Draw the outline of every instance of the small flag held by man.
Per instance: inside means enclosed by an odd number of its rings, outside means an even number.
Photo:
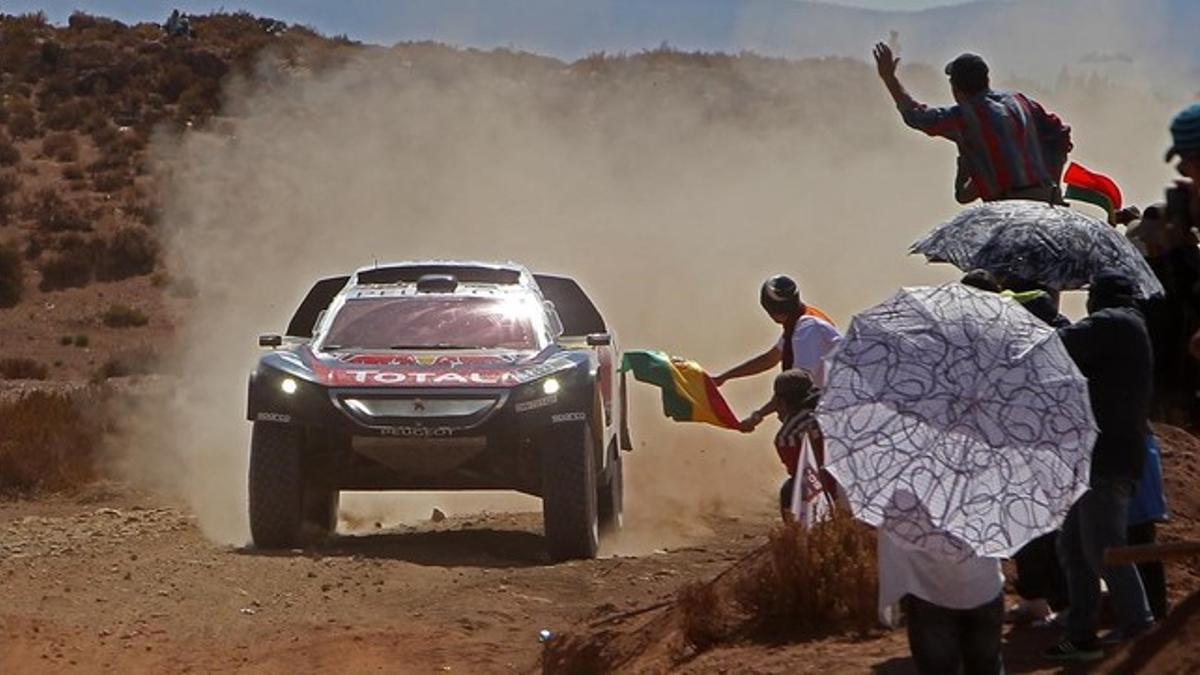
[[[1109,223],[1113,222],[1116,212],[1122,208],[1122,194],[1116,183],[1109,177],[1090,170],[1075,162],[1071,162],[1064,175],[1064,182],[1067,187],[1064,197],[1093,204],[1105,210],[1107,214]]]

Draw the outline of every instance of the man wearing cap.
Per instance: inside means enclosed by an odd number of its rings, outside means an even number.
[[[1191,105],[1174,118],[1171,125],[1172,145],[1166,156],[1168,162],[1178,156],[1179,160],[1176,166],[1178,173],[1186,179],[1178,185],[1189,193],[1189,205],[1188,224],[1192,227],[1200,227],[1200,103]],[[1200,330],[1191,337],[1190,352],[1194,358],[1200,359]]]
[[[760,290],[760,303],[769,316],[783,328],[782,335],[776,344],[763,353],[714,377],[715,385],[720,386],[729,380],[756,375],[779,365],[786,371],[796,368],[802,369],[811,375],[813,383],[819,388],[824,385],[824,358],[842,337],[830,318],[822,312],[802,301],[795,281],[786,275],[775,275],[765,281]],[[776,411],[776,402],[773,398],[741,422],[741,431],[751,432],[767,416]]]
[[[1149,411],[1152,392],[1152,350],[1145,322],[1135,303],[1135,284],[1122,274],[1102,273],[1091,280],[1087,304],[1089,316],[1058,331],[1064,345],[1088,382],[1089,399],[1099,431],[1092,453],[1088,490],[1072,506],[1060,531],[1057,545],[1059,558],[1066,575],[1070,608],[1065,638],[1045,652],[1046,657],[1060,660],[1089,661],[1104,656],[1097,635],[1101,595],[1100,578],[1105,579],[1115,605],[1118,628],[1111,637],[1113,642],[1124,640],[1148,628],[1154,622],[1137,568],[1131,565],[1104,566],[1104,549],[1126,545],[1130,499],[1142,475],[1145,461]]]
[[[1185,179],[1178,182],[1178,186],[1189,196],[1187,214],[1167,214],[1183,222],[1188,229],[1200,227],[1200,103],[1196,103],[1183,110],[1173,118],[1170,129],[1172,137],[1172,145],[1165,156],[1168,162],[1177,157],[1179,161],[1176,165],[1177,172]]]
[[[874,49],[877,71],[895,102],[906,125],[932,136],[947,138],[957,145],[959,153],[959,177],[956,181],[956,199],[960,202],[977,197],[985,201],[1004,199],[1031,199],[1050,202],[1061,202],[1059,183],[1067,155],[1073,147],[1069,127],[1035,101],[1020,93],[995,91],[990,88],[988,65],[979,55],[966,53],[956,58],[945,67],[956,104],[948,107],[930,107],[913,99],[898,80],[896,71],[899,60],[888,45],[879,42]]]

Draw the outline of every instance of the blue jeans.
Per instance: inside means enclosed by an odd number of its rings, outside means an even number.
[[[906,614],[908,640],[917,671],[923,675],[954,675],[962,671],[968,675],[1002,675],[1004,671],[1001,651],[1003,615],[1003,594],[993,600],[973,609],[961,610],[946,608],[929,602],[910,594],[903,599],[903,607]]]
[[[1067,638],[1077,644],[1086,644],[1096,640],[1101,596],[1100,577],[1105,579],[1115,606],[1119,629],[1135,633],[1153,621],[1142,582],[1134,565],[1104,567],[1103,555],[1105,548],[1125,546],[1127,534],[1127,516],[1134,483],[1124,479],[1098,479],[1070,509],[1058,539],[1058,553],[1067,577],[1070,607],[1067,620]]]

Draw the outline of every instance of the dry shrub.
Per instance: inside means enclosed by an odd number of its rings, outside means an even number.
[[[103,149],[107,148],[116,143],[119,137],[119,132],[116,126],[111,123],[106,116],[99,115],[92,118],[89,122],[89,133],[97,148]]]
[[[737,601],[750,615],[751,633],[773,638],[816,633],[826,634],[851,630],[866,634],[876,624],[878,576],[875,532],[842,511],[837,511],[830,520],[820,523],[807,532],[795,524],[782,525],[771,532],[765,558],[738,582],[734,592]]]
[[[69,249],[49,256],[37,266],[42,278],[38,288],[43,291],[49,291],[86,286],[92,281],[95,263],[94,254],[90,247],[80,247]]]
[[[23,294],[24,286],[22,263],[20,253],[12,246],[0,245],[0,308],[7,308],[15,306],[20,300]]]
[[[99,280],[106,281],[114,281],[136,276],[141,276],[153,272],[159,253],[159,245],[147,229],[139,226],[126,226],[117,231],[111,238],[107,239],[99,249],[96,273]]]
[[[106,193],[110,193],[115,192],[131,184],[132,180],[128,174],[122,170],[118,169],[96,173],[93,177],[93,187],[97,192]]]
[[[82,126],[87,116],[88,112],[84,104],[77,100],[71,99],[59,105],[44,115],[44,123],[47,128],[58,131],[67,131],[76,129]]]
[[[159,359],[157,352],[151,346],[143,345],[118,353],[109,359],[93,373],[91,380],[92,384],[99,384],[111,378],[124,377],[149,374],[155,372]]]
[[[0,492],[11,494],[28,494],[40,491],[62,491],[80,487],[95,478],[93,458],[103,427],[95,418],[84,413],[83,407],[68,395],[36,391],[31,392],[12,402],[0,403],[0,428],[6,431],[0,435]]]
[[[70,164],[62,168],[62,177],[66,180],[73,182],[81,181],[85,178],[84,168],[77,164]]]
[[[58,232],[85,231],[91,229],[88,219],[75,208],[63,200],[53,188],[44,188],[37,193],[27,207],[30,216],[37,220],[41,229],[47,232]]]
[[[30,380],[44,380],[48,375],[47,367],[33,359],[25,357],[9,357],[0,359],[0,379],[11,380],[25,379]],[[0,428],[5,428],[1,424]]]
[[[12,172],[0,173],[0,197],[8,197],[16,192],[20,185],[20,179],[16,173]]]
[[[13,137],[20,139],[26,139],[35,137],[38,133],[38,127],[34,111],[31,107],[21,107],[21,108],[11,111],[7,122],[8,133]]]
[[[21,155],[19,150],[11,141],[7,136],[0,135],[0,166],[13,166],[17,164],[21,161]]]
[[[79,155],[79,144],[73,133],[59,132],[47,135],[42,142],[42,150],[43,154],[60,162],[73,162],[77,160]]]
[[[120,304],[113,304],[99,316],[104,325],[113,328],[120,328],[145,326],[149,322],[149,318],[141,309]]]
[[[698,651],[703,651],[721,642],[728,634],[720,604],[720,597],[713,582],[695,581],[686,584],[677,591],[676,602],[680,612],[682,628],[685,639]]]

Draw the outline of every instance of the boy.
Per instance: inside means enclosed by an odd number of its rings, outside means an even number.
[[[774,405],[782,424],[775,438],[776,450],[788,473],[788,477],[780,487],[780,512],[784,521],[794,520],[793,502],[795,487],[804,441],[808,440],[817,469],[823,466],[824,454],[823,440],[814,413],[819,397],[819,391],[815,386],[809,373],[801,369],[790,369],[778,375],[774,381]],[[800,492],[802,500],[806,502],[823,499],[824,503],[815,503],[811,508],[818,511],[831,505],[834,485],[831,477],[821,470],[815,475],[801,475],[802,484]]]

